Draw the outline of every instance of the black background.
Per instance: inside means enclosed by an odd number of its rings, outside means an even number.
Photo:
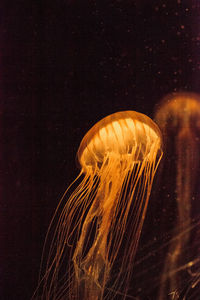
[[[200,92],[200,8],[197,1],[186,0],[162,1],[118,1],[105,1],[49,0],[47,1],[20,1],[1,3],[1,54],[0,61],[1,91],[0,108],[1,118],[0,123],[1,143],[0,147],[1,161],[0,243],[0,268],[1,284],[0,299],[30,299],[36,285],[43,242],[48,225],[59,200],[66,188],[78,173],[75,161],[75,157],[80,141],[89,128],[104,116],[120,110],[136,110],[152,117],[157,103],[168,93],[182,90]]]

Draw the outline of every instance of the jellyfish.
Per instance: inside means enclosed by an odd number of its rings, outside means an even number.
[[[42,286],[42,295],[38,299],[49,299],[53,300],[70,299],[83,300],[114,299],[118,290],[122,293],[120,299],[125,298],[128,288],[128,283],[130,279],[132,266],[144,220],[154,176],[162,156],[162,140],[159,128],[150,118],[143,114],[133,111],[123,111],[109,115],[94,125],[83,138],[77,153],[77,159],[80,170],[80,174],[75,181],[76,187],[62,208],[61,212],[59,212],[66,195],[62,198],[53,220],[57,219],[57,223],[46,262],[44,275],[40,279],[39,286]],[[54,227],[51,222],[50,228]]]
[[[163,133],[164,145],[166,156],[169,160],[165,166],[167,169],[170,165],[170,159],[167,153],[175,156],[170,158],[175,161],[174,173],[175,177],[171,174],[172,178],[175,178],[176,213],[172,233],[172,237],[165,260],[161,278],[159,294],[158,300],[167,299],[169,292],[173,299],[180,299],[179,297],[182,287],[184,281],[182,271],[187,269],[192,265],[190,244],[191,242],[191,229],[193,226],[192,211],[198,209],[195,205],[195,193],[197,181],[197,174],[199,167],[199,150],[200,136],[199,132],[200,126],[200,97],[194,93],[175,93],[168,96],[162,101],[155,115],[155,120]]]

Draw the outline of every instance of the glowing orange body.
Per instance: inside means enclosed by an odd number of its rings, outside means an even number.
[[[133,262],[144,219],[154,175],[162,155],[161,144],[161,134],[156,124],[149,118],[143,114],[132,111],[125,111],[113,114],[103,119],[90,129],[81,142],[77,155],[78,160],[81,170],[79,177],[85,175],[82,181],[68,200],[60,216],[48,260],[44,282],[43,299],[75,299],[94,300],[106,298],[113,299],[112,289],[115,293],[120,288],[126,294],[131,272],[130,264]],[[69,268],[67,275],[69,281],[59,280],[67,244],[70,246],[71,250],[68,256]],[[120,269],[111,282],[111,273],[113,265],[118,255],[120,247],[123,242],[124,253],[120,265]],[[123,240],[127,221],[131,217],[131,228],[126,234],[126,240]]]

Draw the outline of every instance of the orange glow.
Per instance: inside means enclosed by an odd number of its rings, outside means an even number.
[[[125,295],[127,291],[133,262],[144,220],[153,180],[158,165],[162,156],[162,143],[160,131],[155,123],[145,115],[132,111],[126,111],[113,114],[103,119],[91,128],[83,139],[77,153],[77,157],[81,170],[77,180],[83,179],[67,201],[60,215],[56,214],[58,221],[48,257],[45,274],[40,283],[42,287],[42,296],[38,299],[81,299],[86,300],[113,299],[115,293],[119,290]],[[113,272],[113,265],[116,270]]]

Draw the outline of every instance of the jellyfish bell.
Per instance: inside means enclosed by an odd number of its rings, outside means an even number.
[[[194,93],[184,92],[177,92],[168,95],[162,100],[157,109],[155,115],[155,120],[159,125],[164,130],[168,128],[168,131],[171,127],[173,131],[176,127],[187,127],[191,125],[195,127],[200,128],[200,95]]]
[[[99,168],[108,157],[110,153],[114,156],[116,155],[124,157],[124,156],[131,157],[134,155],[135,161],[142,161],[148,157],[152,144],[160,143],[159,147],[161,148],[161,135],[160,131],[154,122],[149,118],[143,114],[132,111],[125,111],[109,115],[94,125],[84,137],[77,152],[77,156],[80,167],[86,172],[92,167],[94,169],[98,172]]]
[[[113,299],[113,294],[119,290],[123,291],[124,298],[127,291],[131,273],[131,267],[136,251],[146,211],[154,176],[162,155],[162,140],[160,130],[152,120],[143,114],[132,111],[125,111],[112,114],[106,117],[93,126],[84,137],[77,152],[77,160],[81,169],[80,174],[84,176],[81,182],[69,198],[58,218],[58,222],[48,257],[48,261],[44,278],[43,299],[63,299],[62,297],[69,299],[105,299]],[[60,280],[62,267],[66,260],[65,249],[68,245],[71,249],[68,258],[68,273]],[[116,258],[120,261],[119,269],[112,272]],[[123,248],[122,258],[120,253]],[[129,224],[127,232],[127,222]]]

